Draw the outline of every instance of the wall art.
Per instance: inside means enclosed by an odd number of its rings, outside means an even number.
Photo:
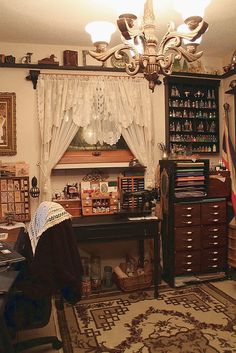
[[[15,155],[17,151],[16,150],[16,93],[10,93],[6,92],[4,93],[0,92],[0,155]]]

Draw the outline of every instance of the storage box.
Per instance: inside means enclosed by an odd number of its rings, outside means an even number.
[[[230,172],[228,171],[212,171],[209,173],[209,177],[208,196],[211,197],[225,197],[228,199],[232,198],[231,197],[231,185]]]
[[[65,50],[63,53],[63,65],[66,66],[77,66],[78,64],[78,52],[76,51],[69,50]]]
[[[144,289],[150,287],[152,283],[153,278],[153,274],[151,270],[145,271],[145,267],[144,269],[144,274],[137,276],[125,278],[120,278],[115,274],[117,273],[113,273],[114,280],[119,288],[124,291],[127,292],[131,291]],[[124,273],[126,269],[126,264],[122,262],[119,266]]]

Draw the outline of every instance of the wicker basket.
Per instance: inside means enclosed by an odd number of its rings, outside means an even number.
[[[152,270],[151,272],[149,267],[147,271],[145,271],[145,267],[144,270],[144,274],[139,275],[137,276],[125,278],[120,278],[115,274],[117,273],[113,273],[114,279],[115,282],[120,289],[126,292],[137,290],[145,289],[151,286],[153,277]],[[126,269],[126,263],[122,263],[119,266],[122,270],[124,273]]]

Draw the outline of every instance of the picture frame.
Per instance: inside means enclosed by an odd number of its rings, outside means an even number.
[[[9,155],[16,155],[17,151],[16,146],[16,94],[13,92],[0,92],[0,156]]]

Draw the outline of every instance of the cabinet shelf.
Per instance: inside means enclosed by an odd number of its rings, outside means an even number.
[[[180,276],[187,279],[189,275],[194,276],[200,276],[204,277],[217,272],[225,272],[227,267],[226,249],[227,249],[226,199],[221,197],[210,198],[208,193],[209,179],[209,159],[200,159],[195,162],[190,160],[160,160],[161,186],[161,195],[163,198],[163,219],[162,224],[163,268],[163,279],[173,287],[178,285],[177,277]]]
[[[175,77],[171,76],[164,79],[165,86],[166,118],[166,142],[169,152],[178,153],[183,153],[191,150],[195,153],[219,153],[219,89],[220,81],[215,79],[202,79],[194,77]],[[172,138],[176,135],[176,140]],[[191,134],[192,139],[188,138]],[[202,138],[205,134],[206,138]],[[205,145],[207,145],[207,151],[206,149]]]

